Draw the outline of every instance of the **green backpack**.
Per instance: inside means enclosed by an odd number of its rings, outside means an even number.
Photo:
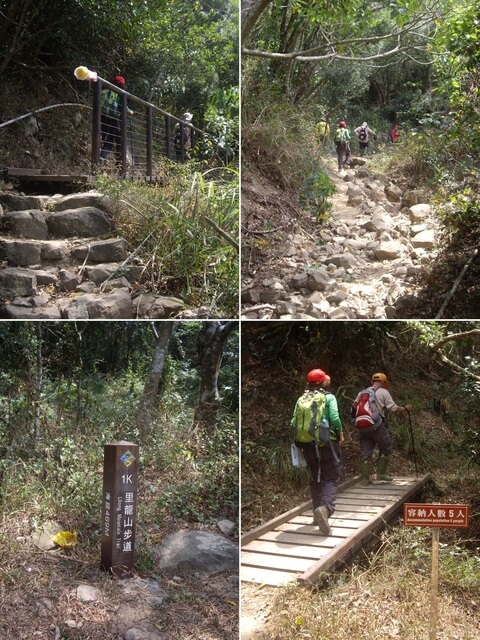
[[[293,433],[293,441],[301,443],[306,443],[313,442],[317,444],[321,442],[325,443],[330,440],[330,429],[328,420],[325,418],[326,396],[324,392],[316,390],[314,391],[307,391],[297,400],[291,424]]]
[[[346,129],[341,127],[340,127],[336,130],[334,139],[335,143],[346,143],[347,141],[347,136]]]

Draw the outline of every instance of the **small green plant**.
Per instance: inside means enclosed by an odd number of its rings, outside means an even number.
[[[335,192],[335,187],[326,173],[320,171],[309,174],[305,181],[303,190],[299,195],[299,204],[303,209],[314,212],[319,223],[327,219],[332,206],[329,199]]]

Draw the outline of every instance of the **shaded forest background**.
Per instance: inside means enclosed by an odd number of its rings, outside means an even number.
[[[76,103],[80,106],[89,104],[91,88],[89,84],[76,81],[73,76],[74,67],[85,65],[107,80],[119,74],[125,77],[130,92],[179,117],[187,110],[194,112],[195,126],[208,129],[209,133],[233,148],[238,129],[238,3],[234,0],[211,0],[207,3],[159,0],[151,2],[115,0],[99,3],[93,0],[69,0],[61,4],[50,0],[0,3],[0,75],[4,87],[0,116],[5,121],[37,108],[56,103]],[[61,131],[74,141],[82,142],[78,122],[72,122],[78,115],[79,109],[64,107]],[[44,135],[56,121],[46,115],[40,122]],[[57,140],[57,153],[61,148],[61,140]]]
[[[53,516],[72,530],[77,528],[84,549],[95,551],[99,540],[103,445],[121,439],[140,444],[140,468],[142,501],[138,520],[143,540],[137,560],[139,567],[149,567],[149,535],[162,536],[172,528],[188,522],[211,527],[221,516],[237,520],[238,514],[238,356],[238,334],[235,323],[201,322],[180,323],[164,322],[157,326],[139,322],[39,323],[18,322],[0,324],[0,345],[2,364],[0,383],[0,497],[4,514],[24,512],[31,524]],[[212,376],[218,375],[217,385],[212,387]]]
[[[239,510],[238,453],[239,336],[237,323],[215,321],[165,322],[19,322],[0,322],[0,506],[2,513],[0,528],[0,633],[6,637],[119,638],[117,627],[128,629],[138,621],[152,621],[172,638],[225,638],[238,624],[238,601],[229,602],[238,590],[238,576],[209,575],[207,588],[204,576],[196,575],[171,581],[159,573],[157,547],[173,532],[191,529],[218,533],[219,520],[229,520],[238,527]],[[103,462],[103,445],[122,439],[139,444],[139,475],[134,580],[126,583],[149,585],[162,594],[161,606],[146,607],[100,570]],[[52,522],[77,535],[78,543],[72,548],[41,551],[32,543],[32,534]],[[77,586],[82,583],[95,584],[102,593],[97,601],[84,605],[76,597]],[[236,529],[229,537],[236,540]]]

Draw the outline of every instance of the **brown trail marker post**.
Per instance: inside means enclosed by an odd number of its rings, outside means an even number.
[[[439,572],[438,568],[439,558],[439,528],[443,527],[450,528],[467,528],[469,524],[469,519],[470,509],[469,505],[459,504],[426,504],[404,503],[404,526],[419,526],[432,527],[432,557],[431,590],[430,629],[429,640],[436,640],[437,636],[438,606],[438,580]]]
[[[103,501],[102,518],[101,557],[101,568],[118,578],[126,578],[132,576],[134,561],[137,495],[138,491],[138,475],[139,445],[124,441],[120,441],[104,445]]]

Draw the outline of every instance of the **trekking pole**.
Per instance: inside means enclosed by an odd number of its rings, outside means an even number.
[[[416,475],[417,478],[419,476],[418,471],[417,456],[416,452],[415,445],[411,415],[410,411],[406,409],[408,417],[408,420],[410,433],[412,445],[412,451],[414,459]]]

